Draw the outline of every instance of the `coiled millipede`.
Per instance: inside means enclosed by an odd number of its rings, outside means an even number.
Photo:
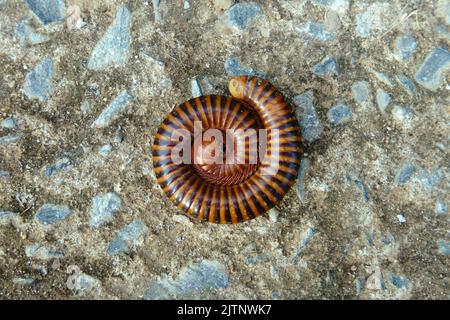
[[[242,76],[230,79],[229,87],[232,97],[213,95],[203,96],[186,101],[173,109],[160,126],[155,137],[152,151],[154,172],[158,183],[170,199],[189,216],[214,223],[237,223],[257,217],[270,209],[282,199],[296,180],[302,151],[300,130],[298,122],[291,108],[277,90],[268,81],[253,77]],[[223,136],[206,139],[206,134],[209,129],[216,129]],[[257,143],[244,133],[258,131]],[[188,141],[185,150],[178,148],[180,141]],[[174,158],[174,154],[192,162],[180,161]],[[175,132],[182,133],[174,137]],[[204,159],[216,159],[211,162]],[[226,140],[225,147],[221,143]],[[259,156],[255,159],[255,151]]]

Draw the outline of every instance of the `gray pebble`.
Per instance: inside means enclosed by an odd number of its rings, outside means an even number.
[[[255,75],[255,71],[251,68],[244,67],[240,64],[239,60],[233,57],[226,59],[224,66],[225,70],[229,76],[234,76],[251,75]]]
[[[376,98],[377,105],[379,109],[381,112],[385,112],[385,111],[391,100],[391,96],[383,90],[381,89],[377,89]]]
[[[450,242],[448,242],[443,240],[439,240],[441,241],[438,241],[438,252],[443,255],[450,255]]]
[[[421,85],[427,89],[433,91],[437,91],[442,84],[444,79],[443,75],[450,67],[450,53],[447,48],[436,48],[427,56],[422,64],[419,68],[415,75],[415,80]]]
[[[122,208],[122,204],[121,200],[117,194],[113,192],[104,194],[100,194],[94,197],[92,200],[90,215],[90,226],[96,228],[109,221],[112,220],[114,213]]]
[[[4,136],[0,137],[0,146],[5,146],[10,144],[15,143],[21,140],[22,136],[22,134],[11,134]]]
[[[203,292],[209,292],[227,287],[229,282],[229,277],[225,266],[220,262],[213,260],[204,260],[199,263],[192,264],[182,269],[178,278],[174,280],[166,279],[157,280],[151,284],[145,295],[145,299],[158,299],[179,298],[197,298],[201,297]]]
[[[354,82],[351,88],[352,94],[355,100],[358,104],[363,105],[366,101],[367,103],[370,93],[369,84],[365,81],[358,81]]]
[[[393,274],[391,274],[388,279],[393,285],[399,289],[408,289],[410,286],[409,280],[401,276]]]
[[[44,25],[62,20],[64,17],[63,10],[64,12],[64,0],[24,0],[30,9],[39,19]]]
[[[59,159],[53,164],[49,166],[46,170],[45,174],[50,177],[51,176],[56,173],[61,171],[67,168],[72,164],[70,159],[66,157]]]
[[[326,76],[339,75],[340,72],[339,67],[335,59],[330,57],[325,57],[322,61],[314,66],[312,70],[315,75],[323,77]]]
[[[54,70],[53,69],[53,60],[47,57],[40,62],[33,70],[26,75],[26,79],[24,85],[24,92],[27,97],[31,99],[37,98],[40,101],[47,101],[54,90],[54,87],[52,82]]]
[[[402,61],[410,60],[417,49],[417,43],[415,38],[411,35],[401,35],[396,38],[395,43],[395,55],[398,60],[404,60]]]
[[[33,31],[26,20],[23,20],[17,24],[16,31],[16,33],[19,38],[19,43],[21,46],[32,45],[43,43],[49,40],[50,39],[49,37],[45,35],[39,34]]]
[[[403,164],[398,171],[395,177],[394,181],[397,186],[401,186],[408,182],[409,180],[415,172],[416,171],[416,167],[412,164],[406,163],[408,164]]]
[[[350,121],[352,117],[352,110],[347,106],[343,104],[338,104],[334,106],[327,112],[327,117],[329,121],[332,125],[339,125]]]
[[[112,146],[109,144],[108,144],[101,146],[99,149],[99,153],[105,156],[107,156],[112,150]]]
[[[129,104],[134,98],[125,91],[122,91],[102,112],[94,122],[91,127],[101,128],[109,126],[115,119],[117,119],[121,112],[126,109]]]
[[[256,3],[252,2],[247,2],[243,3],[238,3],[230,7],[225,14],[228,23],[232,26],[242,30],[248,27],[252,22],[256,20],[258,16],[262,14],[262,10],[260,6]]]
[[[0,127],[8,129],[16,129],[17,127],[17,123],[15,119],[13,118],[6,118],[0,122]]]
[[[147,228],[144,222],[136,220],[129,224],[119,231],[115,238],[110,242],[106,252],[110,255],[112,255],[123,252],[127,252],[137,246],[140,238],[144,235],[147,230]]]
[[[124,65],[127,59],[130,41],[130,32],[132,16],[127,6],[121,6],[118,10],[115,19],[110,26],[102,38],[99,40],[92,53],[87,67],[92,70],[103,70],[109,66],[114,65],[120,66]]]
[[[297,180],[296,187],[297,195],[302,202],[305,198],[305,186],[304,179],[310,168],[310,160],[307,158],[303,158],[300,163]]]
[[[403,88],[411,97],[415,97],[417,93],[416,87],[413,82],[413,81],[404,75],[397,75],[397,79],[400,84],[401,84]]]
[[[50,249],[38,243],[37,243],[25,246],[25,253],[27,257],[36,259],[41,260],[48,260],[58,258],[63,258],[64,254],[61,252]]]
[[[295,109],[301,127],[302,135],[305,139],[309,143],[313,142],[319,138],[321,134],[323,129],[317,114],[313,103],[314,95],[313,90],[308,91],[293,98],[293,103],[297,106],[296,111]]]
[[[440,216],[444,216],[447,215],[448,211],[448,207],[446,203],[441,199],[437,199],[436,202],[435,207],[435,211],[436,215]]]
[[[67,206],[63,206],[55,205],[50,203],[46,203],[48,204],[45,204],[36,212],[35,219],[40,222],[44,224],[53,224],[65,219],[71,212],[69,208]]]
[[[335,33],[328,31],[323,24],[317,22],[313,22],[309,21],[297,27],[295,27],[295,30],[302,35],[304,35],[314,40],[323,41],[325,41],[334,40],[336,36]]]
[[[202,90],[200,85],[197,79],[196,78],[192,78],[194,79],[191,79],[191,89],[192,97],[194,98],[202,96]]]

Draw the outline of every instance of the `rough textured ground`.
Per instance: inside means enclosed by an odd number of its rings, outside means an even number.
[[[188,0],[174,1],[0,0],[0,298],[139,298],[362,299],[448,299],[450,295],[449,260],[449,131],[450,5],[448,1],[279,0],[275,1]],[[199,93],[227,94],[227,81],[234,74],[255,74],[266,77],[284,93],[296,110],[307,144],[297,184],[270,214],[240,225],[226,226],[197,223],[184,216],[169,202],[155,182],[151,164],[151,144],[158,126],[173,106]]]

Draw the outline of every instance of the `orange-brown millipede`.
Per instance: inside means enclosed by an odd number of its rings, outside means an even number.
[[[230,79],[229,87],[232,97],[213,95],[203,96],[186,101],[173,109],[160,126],[155,137],[152,151],[154,171],[159,185],[171,200],[189,216],[214,223],[237,223],[255,218],[269,210],[282,199],[296,180],[302,153],[300,127],[292,110],[278,91],[268,81],[253,77],[242,76]],[[240,134],[231,135],[231,140],[243,143],[245,150],[244,157],[245,163],[222,164],[197,162],[189,163],[179,163],[173,160],[171,154],[179,140],[173,140],[173,131],[184,130],[194,139],[195,123],[201,123],[203,133],[209,129],[219,129],[225,138],[230,130],[266,129],[266,141],[264,150],[256,162],[249,161],[250,148],[255,147]],[[208,143],[200,142],[201,150],[214,149],[215,140]],[[195,145],[190,156],[193,160],[198,155]],[[268,170],[273,169],[273,163],[276,163],[276,170],[269,174]],[[257,150],[262,150],[258,144]],[[224,150],[224,155],[230,150]]]

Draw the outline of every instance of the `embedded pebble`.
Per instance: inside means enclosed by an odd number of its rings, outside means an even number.
[[[435,210],[436,215],[440,216],[444,216],[447,215],[448,211],[448,207],[446,203],[443,200],[439,199],[437,201],[436,199]]]
[[[396,175],[394,181],[397,186],[401,186],[408,182],[411,177],[415,172],[417,168],[412,164],[408,164],[408,163],[401,166]]]
[[[103,156],[107,156],[112,150],[112,146],[109,144],[108,144],[101,146],[99,149],[99,153],[103,155]]]
[[[134,98],[125,91],[122,91],[102,112],[94,122],[91,127],[102,128],[109,126],[112,122],[118,118],[120,114],[125,110],[133,99]]]
[[[118,195],[113,192],[104,194],[100,194],[94,197],[92,200],[90,215],[90,226],[95,228],[100,226],[103,224],[112,220],[114,213],[122,208],[122,202]]]
[[[297,178],[296,188],[297,194],[300,200],[303,201],[305,198],[305,188],[304,179],[310,168],[310,160],[307,158],[303,158],[300,163],[300,165]]]
[[[441,48],[437,48],[427,55],[424,61],[417,71],[415,75],[415,79],[420,85],[429,90],[433,91],[437,91],[444,81],[444,72],[450,69],[450,53],[448,49],[443,47]]]
[[[143,240],[141,239],[147,230],[147,228],[144,222],[136,220],[126,226],[121,230],[118,233],[115,237],[109,244],[107,250],[107,254],[111,255],[123,252],[128,252],[132,249],[139,245],[139,244]]]
[[[63,11],[65,6],[64,4],[64,0],[23,0],[28,6],[31,11],[35,14],[44,25],[47,25],[51,23],[61,21],[64,17]]]
[[[314,93],[312,90],[308,90],[308,91],[300,95],[294,97],[293,101],[297,108],[295,109],[301,128],[301,132],[303,137],[307,142],[311,143],[318,139],[322,133],[322,126],[319,119],[317,114],[313,103],[314,97]]]
[[[376,98],[377,105],[380,111],[384,113],[391,100],[391,96],[388,93],[381,89],[377,89]]]
[[[88,63],[88,68],[95,71],[103,70],[112,65],[122,66],[126,63],[127,59],[130,42],[131,14],[128,8],[124,5],[119,8],[114,20],[102,38],[99,40],[92,53]]]
[[[325,41],[334,40],[336,36],[335,33],[328,31],[323,24],[317,22],[313,22],[309,21],[299,26],[295,27],[295,29],[298,33],[314,40],[323,41]]]
[[[0,137],[0,146],[4,146],[15,143],[21,140],[22,136],[22,134],[11,134],[4,136]]]
[[[61,252],[50,249],[38,243],[37,243],[25,246],[25,253],[27,257],[36,259],[41,260],[48,260],[58,258],[63,258],[64,254]]]
[[[304,250],[308,245],[311,241],[313,237],[317,234],[317,229],[313,227],[308,227],[308,228],[304,234],[300,242],[299,248],[294,256],[292,261],[294,265],[298,263]]]
[[[47,101],[54,90],[53,81],[53,75],[54,71],[53,60],[47,57],[42,60],[33,70],[26,75],[24,86],[24,92],[26,96],[30,99],[37,99],[42,102]]]
[[[18,22],[16,29],[16,33],[19,38],[19,43],[21,46],[32,45],[43,43],[50,40],[48,36],[37,33],[33,31],[26,20],[25,20]]]
[[[450,255],[450,242],[445,241],[441,240],[439,241],[438,242],[438,252],[443,255]]]
[[[391,274],[388,279],[393,285],[399,289],[406,289],[410,287],[410,282],[405,278],[401,276],[393,274]]]
[[[257,20],[258,16],[262,14],[262,10],[260,6],[256,3],[252,2],[245,2],[241,3],[237,3],[228,9],[225,14],[228,23],[232,26],[242,30],[248,27],[253,21]]]
[[[353,97],[358,104],[363,105],[368,100],[370,93],[369,84],[365,81],[357,81],[355,82],[354,82],[351,88],[352,93]]]
[[[16,129],[17,127],[17,121],[13,118],[6,118],[0,122],[0,127],[8,129]]]
[[[392,88],[394,85],[390,76],[389,76],[384,73],[376,71],[372,69],[368,69],[372,72],[371,73],[375,75],[375,76],[378,80],[379,81],[383,83],[389,87]]]
[[[315,75],[323,77],[326,76],[339,75],[340,72],[339,67],[335,59],[330,57],[325,57],[322,61],[314,66],[312,70]]]
[[[413,82],[413,81],[404,75],[400,74],[401,75],[397,75],[397,79],[400,84],[401,84],[403,88],[411,97],[415,97],[417,93],[416,87]]]
[[[252,75],[255,75],[256,72],[251,68],[244,67],[240,64],[239,60],[233,57],[226,59],[224,66],[226,73],[231,76]]]
[[[404,214],[402,213],[400,214],[399,215],[398,213],[397,218],[400,224],[402,224],[406,223],[406,218]]]
[[[175,298],[190,299],[195,298],[197,299],[210,292],[228,287],[229,279],[226,267],[220,262],[213,260],[204,260],[199,263],[195,263],[183,268],[178,276],[174,281],[167,277],[159,280],[153,281],[150,285],[144,297],[144,298],[149,300]]]
[[[0,226],[3,226],[8,225],[13,222],[18,222],[20,218],[18,213],[13,212],[0,209]]]
[[[342,14],[346,13],[349,8],[350,4],[350,0],[311,0],[311,2],[317,5],[322,6],[335,11],[340,14]]]
[[[411,35],[401,35],[396,38],[395,43],[395,56],[398,60],[407,61],[405,60],[410,60],[417,49],[417,43],[415,37]]]
[[[411,108],[407,106],[406,107],[395,105],[392,110],[393,119],[398,122],[403,124],[406,127],[410,127],[410,123],[412,118],[412,112]]]
[[[347,106],[343,104],[338,104],[334,106],[327,112],[327,117],[329,121],[332,125],[339,125],[350,121],[352,117],[352,110]]]
[[[2,177],[6,178],[11,177],[11,173],[7,171],[1,170],[0,171],[0,177]]]
[[[191,79],[191,90],[192,98],[194,98],[202,96],[202,90],[199,83],[196,78],[192,78],[194,79]]]
[[[72,163],[70,159],[66,157],[62,157],[64,158],[59,159],[53,164],[49,166],[46,170],[45,174],[49,177],[56,173],[61,171],[65,169],[71,165]]]
[[[46,203],[48,204],[45,204],[36,212],[35,219],[40,222],[44,224],[53,224],[63,220],[71,213],[70,209],[66,206],[55,205],[50,203]]]

